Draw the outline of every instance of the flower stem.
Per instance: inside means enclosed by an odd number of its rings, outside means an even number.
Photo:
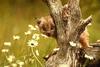
[[[41,66],[42,67],[43,67],[42,63],[41,63],[35,54],[32,47],[31,48],[32,53],[35,58],[39,63]]]

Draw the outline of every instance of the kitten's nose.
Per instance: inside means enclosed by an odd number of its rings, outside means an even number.
[[[50,36],[51,34],[51,32],[49,30],[46,34],[48,35],[46,36]]]
[[[50,33],[47,33],[47,36],[50,36]]]

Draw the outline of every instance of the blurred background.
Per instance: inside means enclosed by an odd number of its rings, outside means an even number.
[[[30,24],[34,25],[36,24],[36,20],[33,18],[38,18],[40,17],[49,15],[49,11],[48,8],[45,3],[42,2],[42,0],[0,0],[0,30],[1,28],[0,37],[0,50],[4,47],[3,44],[4,41],[12,41],[12,36],[15,35],[19,35],[23,37],[24,37],[23,34],[27,29],[27,25]],[[93,17],[92,26],[89,26],[88,28],[90,35],[90,42],[96,42],[96,40],[100,39],[100,0],[80,0],[80,5],[82,13],[82,15],[84,19],[88,17],[90,15],[94,16]],[[54,39],[51,39],[51,41],[47,41],[47,44],[46,42],[41,44],[44,44],[39,48],[40,50],[40,54],[41,52],[42,56],[46,55],[53,47],[56,47],[52,45],[49,44],[53,44],[51,43],[55,44]],[[65,4],[68,2],[66,0],[62,0],[62,3]],[[3,56],[1,52],[0,51],[1,56],[0,54],[0,60]],[[18,52],[19,52],[17,47],[16,50]],[[41,49],[41,47],[43,48],[45,49]],[[46,40],[42,41],[44,40],[41,41],[43,42]],[[22,49],[25,47],[20,48]],[[13,48],[12,51],[14,50]],[[48,52],[45,51],[47,50]]]

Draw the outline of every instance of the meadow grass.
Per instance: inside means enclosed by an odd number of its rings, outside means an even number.
[[[36,30],[39,28],[35,25],[36,26],[30,25],[28,25],[28,30],[26,30],[26,32],[21,33],[18,35],[19,34],[11,36],[6,42],[6,40],[3,42],[2,43],[1,53],[0,58],[1,59],[0,62],[0,66],[2,66],[7,67],[5,66],[12,67],[18,67],[16,66],[25,67],[44,67],[45,60],[42,58],[45,56],[57,45],[54,45],[54,41],[51,37],[51,39],[44,35],[39,32],[39,30]],[[23,36],[21,35],[22,33],[23,35]]]

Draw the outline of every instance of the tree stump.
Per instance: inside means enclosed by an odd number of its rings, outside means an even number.
[[[66,6],[63,6],[60,0],[42,0],[46,3],[50,10],[50,13],[54,21],[55,21],[57,36],[56,41],[57,39],[58,47],[60,48],[58,52],[54,55],[53,55],[50,57],[49,58],[46,62],[46,67],[83,67],[90,66],[92,62],[90,64],[88,63],[87,65],[87,60],[89,59],[85,58],[85,55],[88,54],[90,55],[90,52],[88,51],[91,51],[91,56],[92,54],[93,56],[92,52],[94,52],[96,51],[92,51],[94,50],[94,47],[92,48],[83,49],[78,47],[79,39],[79,38],[81,34],[85,29],[86,25],[87,26],[90,22],[91,24],[92,18],[90,15],[88,18],[84,19],[82,19],[82,16],[81,11],[79,5],[79,0],[68,0],[68,2]],[[98,50],[97,52],[100,51],[100,50],[95,47],[95,49]],[[74,44],[77,46],[72,46]],[[97,57],[96,55],[92,57]],[[66,7],[64,10],[63,7]],[[72,42],[73,44],[70,43]]]

